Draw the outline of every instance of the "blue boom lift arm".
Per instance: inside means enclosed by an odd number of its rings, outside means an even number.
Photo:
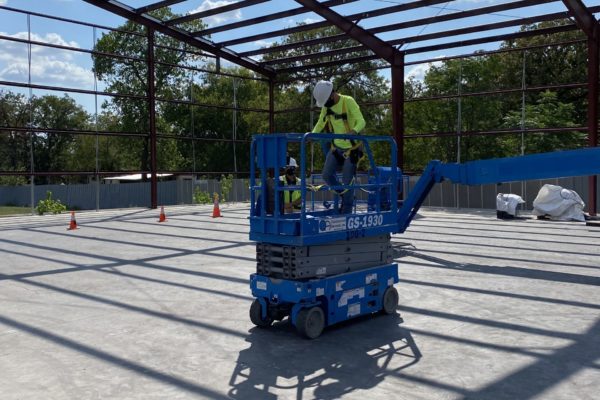
[[[473,161],[460,164],[442,163],[438,161],[432,161],[428,164],[421,177],[398,212],[398,233],[404,232],[408,227],[435,183],[449,180],[455,184],[474,185],[541,179],[593,175],[600,173],[600,147],[536,154],[514,157]]]

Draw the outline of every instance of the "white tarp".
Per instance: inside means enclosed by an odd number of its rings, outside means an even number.
[[[575,191],[563,188],[555,185],[545,184],[540,190],[536,198],[533,203],[533,214],[537,216],[547,215],[556,220],[570,220],[585,221],[583,210],[585,204],[580,197]]]
[[[498,193],[496,200],[496,207],[497,211],[503,211],[513,216],[516,216],[516,209],[519,204],[526,203],[520,196],[513,194],[506,194]]]

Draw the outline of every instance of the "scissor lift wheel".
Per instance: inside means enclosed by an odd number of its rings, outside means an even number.
[[[264,319],[262,317],[262,307],[260,302],[257,298],[252,302],[249,313],[252,323],[259,327],[268,327],[272,324],[273,320],[268,316]]]
[[[299,334],[310,339],[316,339],[322,332],[325,325],[325,317],[321,308],[317,306],[307,309],[303,309],[297,313],[296,327]]]
[[[399,296],[397,291],[392,285],[385,290],[383,297],[383,309],[384,313],[389,314],[393,314],[395,313],[399,303]]]

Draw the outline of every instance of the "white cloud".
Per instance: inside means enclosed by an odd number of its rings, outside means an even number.
[[[310,24],[315,23],[320,21],[322,20],[311,18],[306,18],[301,22],[304,22],[306,24]]]
[[[93,73],[89,68],[85,68],[74,62],[73,52],[53,48],[33,45],[32,50],[31,77],[34,83],[90,89],[93,85]],[[26,45],[20,43],[8,41],[0,41],[0,80],[24,82],[28,80],[29,63]],[[33,33],[30,38],[35,41],[79,48],[78,42],[73,41],[66,41],[57,33],[48,33],[43,36]],[[28,32],[19,32],[11,35],[0,31],[1,35],[24,39],[28,38]]]
[[[239,20],[243,17],[240,9],[235,10],[219,14],[207,17],[202,19],[205,23],[211,26],[223,23],[230,20]],[[224,6],[235,3],[234,1],[220,0],[210,1],[212,0],[204,0],[199,7],[188,12],[190,14],[199,12],[215,8]]]
[[[0,5],[6,5],[8,1],[6,0],[0,0]]]
[[[260,40],[252,42],[257,46],[264,47],[269,47],[275,42],[271,41]]]
[[[440,61],[432,62],[428,63],[418,64],[412,67],[405,75],[404,79],[407,80],[411,77],[416,80],[423,81],[426,74],[432,66],[439,66],[443,63]],[[442,58],[445,56],[440,56],[436,58]]]

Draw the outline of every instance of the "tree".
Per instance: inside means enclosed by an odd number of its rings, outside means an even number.
[[[105,83],[109,92],[145,96],[147,88],[147,66],[146,59],[147,49],[146,29],[142,26],[129,21],[118,28],[135,34],[130,34],[114,31],[103,36],[96,45],[95,50],[101,53],[112,53],[121,55],[128,58],[117,58],[97,54],[93,55],[94,71],[100,80]],[[157,99],[181,99],[186,96],[183,91],[187,77],[185,70],[172,65],[195,65],[203,59],[199,56],[183,52],[186,48],[186,44],[168,36],[156,33],[155,38],[155,90]],[[146,101],[128,98],[113,97],[110,102],[105,102],[102,106],[104,110],[118,116],[107,128],[118,131],[135,132],[144,135],[149,134],[149,109]],[[138,169],[149,170],[149,139],[120,139],[125,144],[121,149],[137,155]],[[158,159],[164,169],[177,169],[181,156],[171,140],[159,140],[157,144]],[[157,131],[163,133],[171,133],[171,125],[161,119],[162,111],[166,103],[156,101],[156,117]],[[177,17],[168,7],[151,12],[153,17],[163,20],[171,19]],[[202,30],[205,26],[200,19],[182,24],[182,28],[193,31]]]
[[[13,171],[28,171],[30,168],[29,152],[30,140],[30,133],[19,130],[2,130],[0,133],[0,170]],[[0,91],[0,126],[7,127],[24,127],[28,126],[30,117],[28,103],[24,95],[4,91]],[[0,184],[21,184],[26,183],[25,178],[17,179],[10,177],[0,177]]]

